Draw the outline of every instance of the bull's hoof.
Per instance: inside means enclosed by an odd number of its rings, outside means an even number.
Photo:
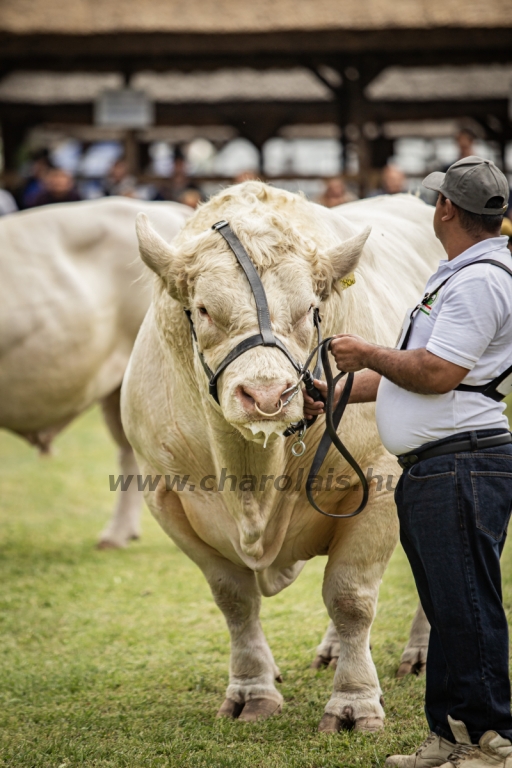
[[[266,719],[281,712],[281,704],[272,699],[260,698],[255,698],[246,702],[239,720],[245,722],[255,722]]]
[[[275,681],[279,684],[282,684],[283,682],[283,676],[280,674],[275,677]]]
[[[326,657],[319,654],[314,659],[310,666],[311,669],[316,669],[316,670],[324,668],[328,666],[330,662],[330,659]]]
[[[384,728],[384,723],[382,718],[378,717],[363,717],[356,719],[353,730],[367,733],[376,732]]]
[[[341,730],[343,722],[338,716],[328,713],[324,713],[318,727],[319,732],[328,733],[332,734],[337,733]]]
[[[118,549],[122,549],[123,547],[122,545],[108,540],[101,540],[97,543],[96,548],[99,550]]]
[[[226,717],[235,719],[239,717],[244,707],[244,703],[239,703],[233,700],[226,698],[216,714],[216,718],[221,718]]]
[[[401,678],[405,677],[410,674],[420,676],[424,674],[426,669],[426,665],[423,661],[419,661],[415,663],[407,662],[402,662],[399,667],[396,673],[396,678]]]

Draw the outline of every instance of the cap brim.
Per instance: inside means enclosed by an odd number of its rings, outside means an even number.
[[[433,172],[426,177],[422,182],[422,184],[425,188],[429,189],[440,192],[445,178],[446,174],[442,172]]]

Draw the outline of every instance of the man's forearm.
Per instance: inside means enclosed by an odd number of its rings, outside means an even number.
[[[449,381],[443,368],[444,362],[424,349],[407,350],[403,351],[372,345],[364,363],[371,369],[403,389],[420,394],[441,394],[451,390],[456,384]],[[461,372],[460,381],[465,374],[465,370],[456,366],[452,366]]]
[[[376,400],[379,384],[382,377],[377,371],[366,369],[355,374],[349,402],[351,404],[369,402],[373,402]]]

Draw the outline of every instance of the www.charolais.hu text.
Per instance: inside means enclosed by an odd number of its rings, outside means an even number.
[[[305,468],[299,468],[294,475],[284,474],[279,475],[265,474],[259,476],[248,474],[237,476],[223,468],[218,476],[210,474],[197,479],[188,475],[159,475],[109,475],[109,486],[111,491],[127,491],[135,486],[139,491],[154,492],[161,486],[165,486],[165,491],[188,492],[245,492],[264,492],[271,487],[280,492],[298,492],[305,488],[308,474]],[[358,490],[359,484],[353,476],[341,474],[335,475],[335,469],[328,469],[325,474],[311,478],[310,487],[312,491],[346,491],[351,489]],[[379,474],[370,466],[365,474],[368,483],[372,482],[376,492],[394,492],[396,485],[396,476]]]

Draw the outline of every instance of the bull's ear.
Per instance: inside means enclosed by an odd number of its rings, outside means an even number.
[[[139,245],[140,254],[142,259],[147,266],[168,283],[171,282],[171,273],[172,267],[177,255],[176,250],[163,239],[152,227],[146,214],[141,212],[137,215],[136,222],[136,229]]]
[[[339,280],[348,274],[354,271],[358,263],[363,248],[371,232],[371,226],[367,226],[363,231],[349,239],[342,242],[329,250],[327,254],[333,269],[333,276],[335,281]]]

